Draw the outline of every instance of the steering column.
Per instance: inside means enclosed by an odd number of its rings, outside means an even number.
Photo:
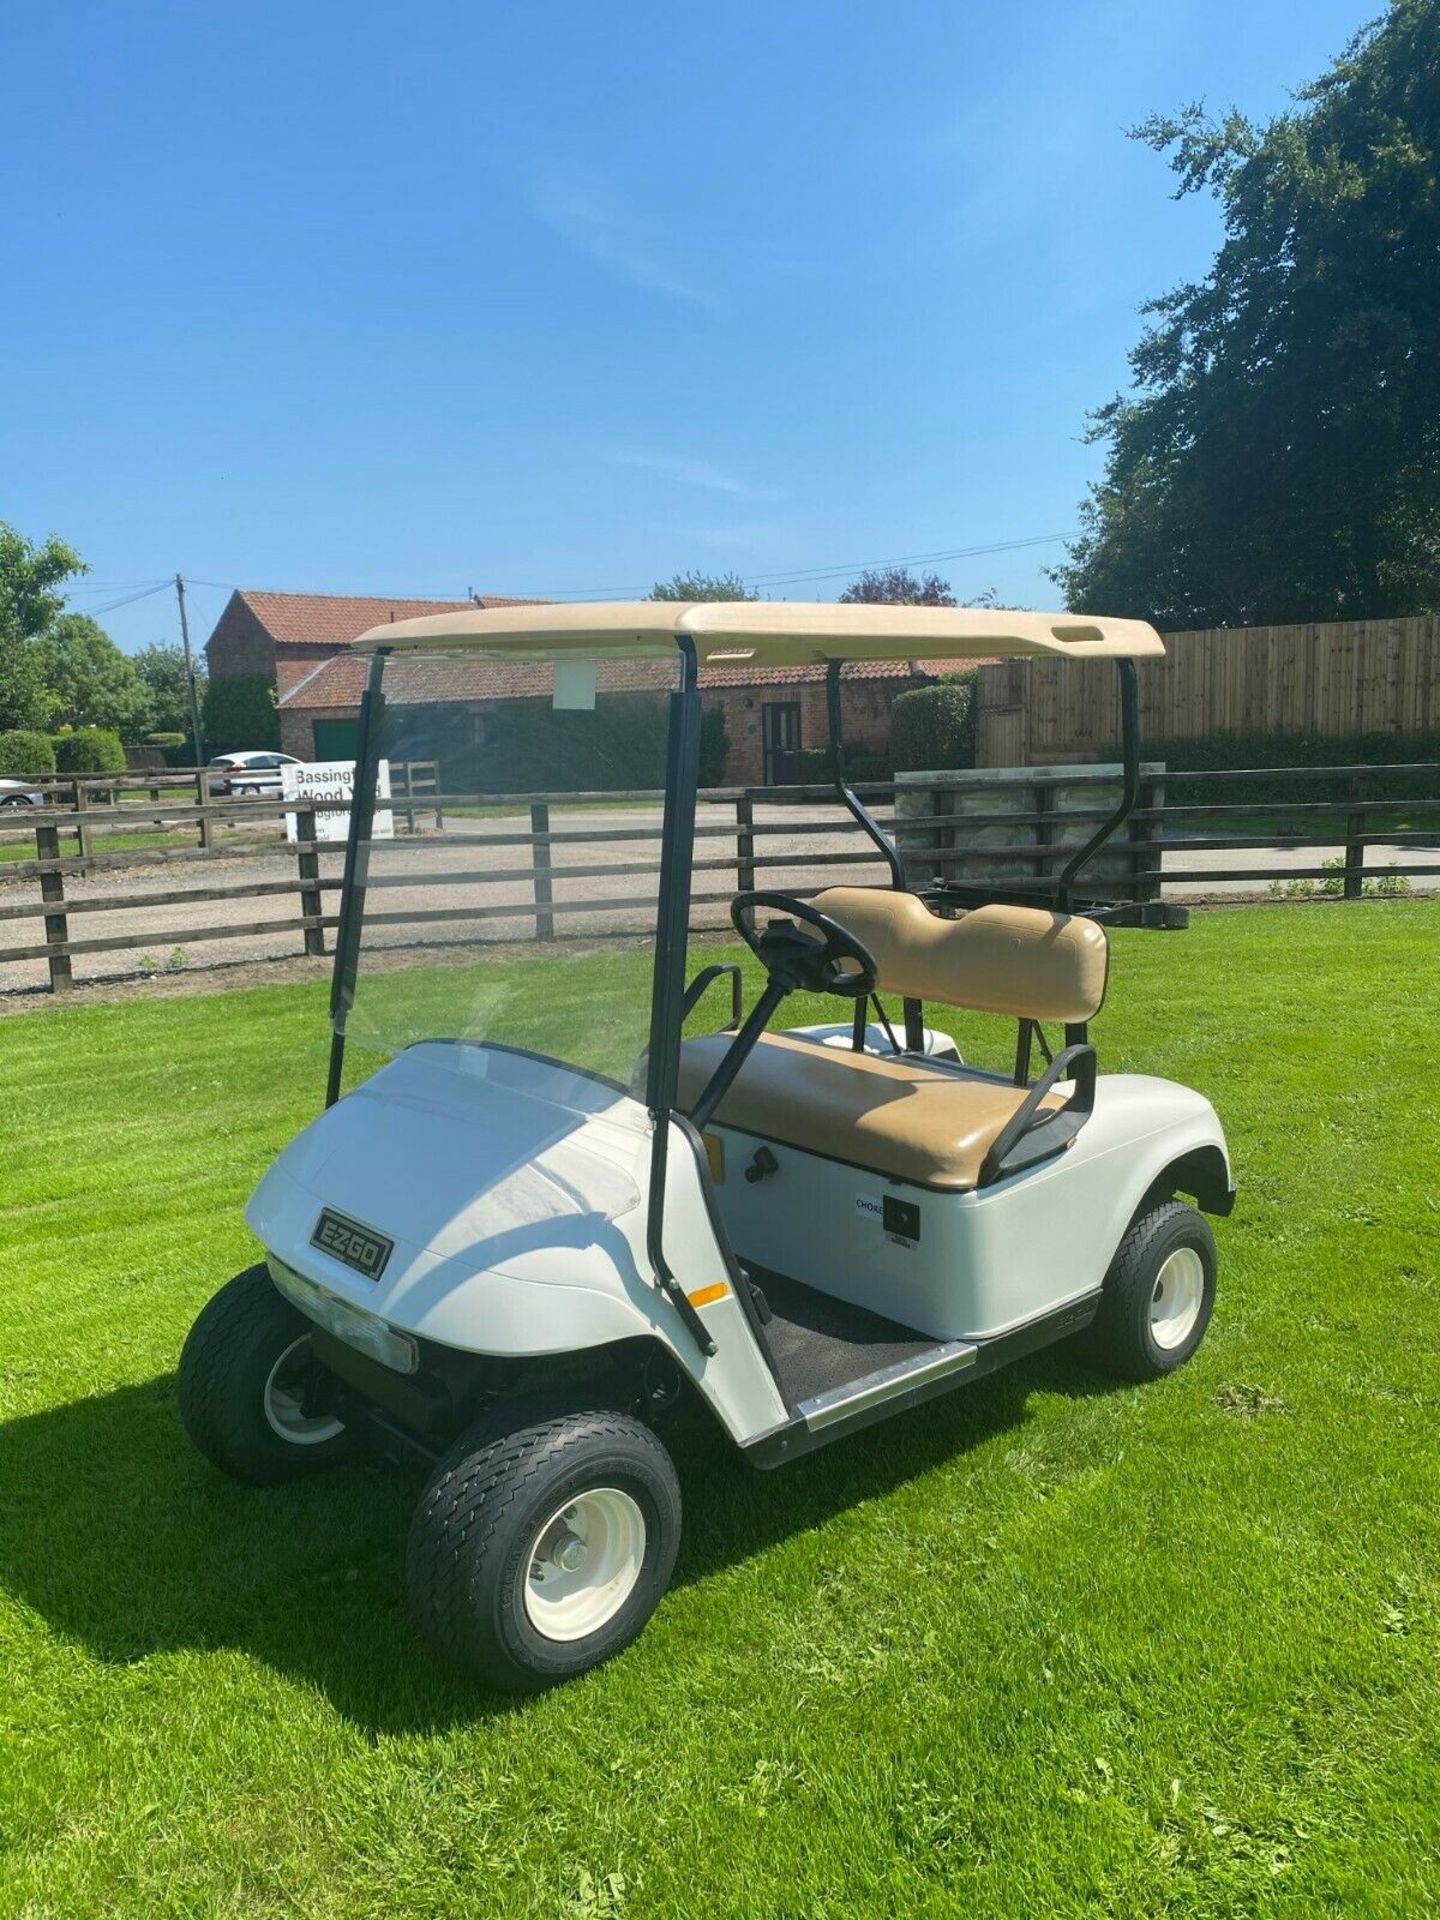
[[[732,924],[766,971],[766,986],[689,1115],[697,1131],[706,1127],[782,1001],[796,990],[820,993],[863,1002],[876,990],[877,965],[866,947],[847,929],[806,902],[784,893],[747,891],[736,895],[731,906]],[[787,917],[770,920],[763,930],[756,926],[756,911],[770,908]]]

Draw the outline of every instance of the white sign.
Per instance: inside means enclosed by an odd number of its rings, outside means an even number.
[[[355,765],[354,760],[281,765],[282,798],[288,805],[319,806],[352,801]],[[315,838],[320,841],[344,842],[349,836],[351,813],[337,810],[315,812]],[[394,817],[392,811],[376,809],[371,832],[373,838],[394,837]],[[379,763],[377,794],[380,799],[391,798],[389,763],[384,759]],[[298,837],[296,813],[286,812],[286,838],[294,842]]]
[[[583,659],[576,661],[556,660],[553,672],[553,706],[556,710],[593,711],[596,706],[598,677],[596,661]]]

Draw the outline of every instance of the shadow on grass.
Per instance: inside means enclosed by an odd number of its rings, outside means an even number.
[[[315,1686],[353,1723],[373,1733],[428,1732],[526,1709],[524,1704],[483,1691],[431,1657],[413,1633],[404,1603],[404,1545],[418,1482],[383,1469],[347,1468],[286,1487],[257,1489],[226,1481],[194,1451],[179,1422],[172,1375],[10,1421],[0,1428],[0,1581],[16,1598],[101,1660],[123,1663],[166,1651],[234,1649]],[[675,1580],[690,1583],[906,1482],[1024,1418],[1027,1395],[1039,1385],[1079,1396],[1109,1390],[1062,1353],[1043,1354],[777,1471],[757,1473],[698,1414],[683,1418],[668,1433],[685,1495],[686,1531]]]

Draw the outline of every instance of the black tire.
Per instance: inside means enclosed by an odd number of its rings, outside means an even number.
[[[1126,1380],[1149,1381],[1173,1372],[1193,1354],[1203,1338],[1213,1312],[1217,1271],[1216,1247],[1207,1220],[1191,1206],[1172,1198],[1146,1204],[1131,1223],[1105,1278],[1099,1314],[1082,1337],[1084,1352],[1095,1365]],[[1157,1337],[1151,1310],[1166,1262],[1184,1248],[1194,1252],[1201,1266],[1201,1297],[1194,1320],[1182,1337],[1167,1342]]]
[[[202,1309],[187,1338],[179,1361],[178,1386],[181,1419],[193,1443],[212,1463],[234,1478],[254,1484],[275,1484],[325,1469],[355,1456],[361,1447],[350,1428],[306,1440],[285,1437],[272,1422],[272,1375],[287,1354],[291,1355],[277,1384],[294,1388],[303,1384],[311,1325],[276,1289],[264,1265],[257,1265],[230,1279]]]
[[[440,1653],[505,1692],[533,1692],[587,1670],[614,1655],[639,1634],[668,1586],[678,1549],[681,1523],[680,1489],[669,1454],[647,1426],[632,1417],[606,1408],[552,1415],[497,1435],[488,1424],[460,1439],[437,1466],[422,1495],[410,1526],[406,1579],[415,1623]],[[639,1576],[617,1613],[580,1639],[560,1640],[541,1633],[527,1611],[532,1557],[552,1518],[565,1503],[602,1490],[619,1491],[638,1508],[645,1524]],[[528,1416],[519,1405],[510,1414],[518,1423]]]

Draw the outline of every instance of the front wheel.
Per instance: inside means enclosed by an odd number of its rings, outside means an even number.
[[[1131,1224],[1105,1278],[1099,1312],[1081,1339],[1088,1357],[1105,1370],[1129,1380],[1149,1381],[1174,1371],[1192,1355],[1203,1338],[1213,1312],[1217,1270],[1216,1246],[1207,1220],[1191,1206],[1172,1198],[1144,1207]]]
[[[599,1408],[541,1420],[492,1438],[493,1428],[461,1439],[436,1468],[413,1518],[406,1561],[411,1608],[419,1627],[439,1650],[501,1690],[529,1692],[583,1672],[618,1652],[641,1632],[668,1585],[678,1549],[681,1518],[680,1490],[669,1454],[646,1426],[629,1416]]]
[[[311,1354],[311,1323],[280,1295],[262,1264],[233,1277],[201,1310],[183,1347],[178,1374],[180,1414],[192,1442],[217,1466],[239,1480],[271,1485],[331,1466],[357,1453],[356,1436],[324,1404],[324,1380]]]

